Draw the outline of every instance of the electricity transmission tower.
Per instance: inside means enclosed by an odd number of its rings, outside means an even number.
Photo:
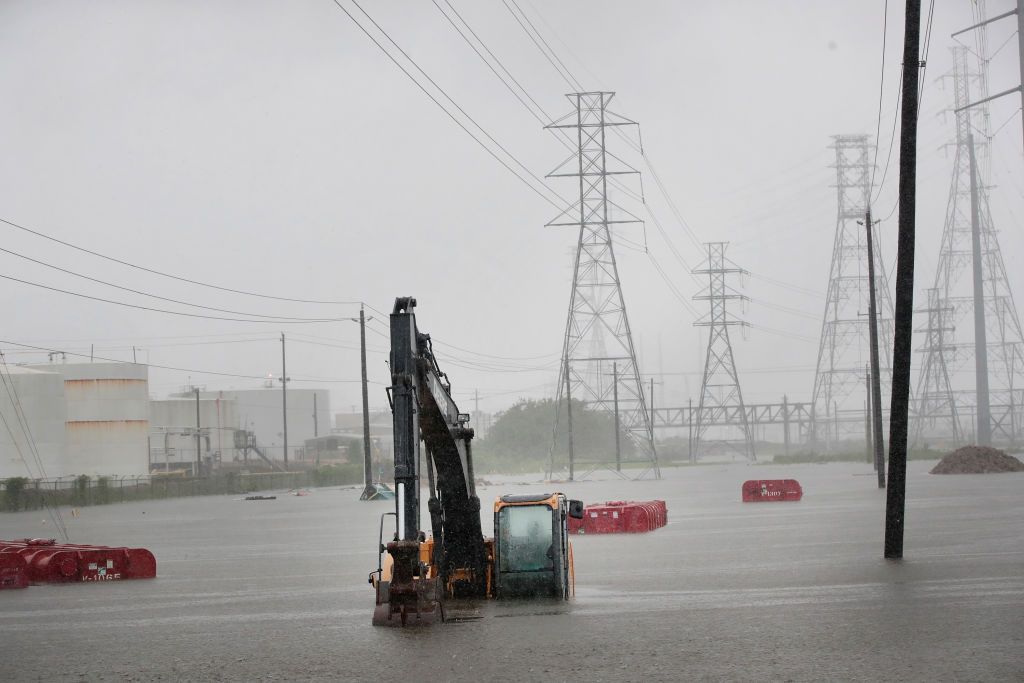
[[[874,258],[875,267],[879,342],[881,350],[879,374],[883,396],[887,396],[891,385],[891,353],[893,334],[893,305],[877,227],[872,225],[873,254],[868,254],[866,229],[863,224],[870,201],[871,177],[870,147],[867,135],[833,135],[836,159],[837,221],[830,275],[816,367],[813,395],[814,420],[813,437],[819,448],[829,451],[835,450],[843,438],[854,438],[866,432],[860,391],[864,391],[863,368],[868,361],[870,342],[868,311],[870,294],[867,259]]]
[[[916,392],[917,399],[914,412],[914,437],[912,443],[919,445],[926,427],[929,435],[952,439],[954,447],[962,443],[962,433],[960,427],[946,359],[946,337],[955,330],[946,323],[946,316],[954,309],[940,305],[940,291],[932,287],[928,292],[928,307],[920,312],[928,314],[924,345],[919,349],[925,357]]]
[[[576,142],[575,149],[547,178],[573,178],[579,190],[579,199],[550,222],[548,226],[569,226],[578,228],[578,237],[556,402],[558,407],[564,397],[568,401],[569,457],[569,479],[573,478],[576,464],[585,465],[587,473],[610,464],[592,452],[577,462],[573,444],[572,423],[572,406],[574,402],[615,415],[621,429],[632,443],[645,468],[640,471],[639,478],[649,473],[660,479],[651,421],[641,381],[612,241],[611,225],[641,222],[635,216],[609,199],[608,186],[610,177],[639,173],[606,149],[606,132],[615,127],[638,125],[606,109],[614,92],[582,92],[566,95],[575,107],[573,111],[546,127],[570,133]],[[621,464],[617,456],[615,469],[620,472]]]
[[[919,419],[929,428],[942,421],[955,422],[959,434],[973,432],[963,420],[970,420],[979,405],[976,380],[987,375],[990,406],[988,428],[980,424],[979,435],[990,430],[992,440],[1016,444],[1020,428],[1024,364],[1024,338],[990,211],[988,189],[985,182],[990,164],[989,116],[985,105],[961,109],[988,96],[985,52],[974,55],[965,47],[953,48],[953,83],[956,132],[952,178],[934,286],[938,291],[935,307],[948,311],[944,319],[949,335],[928,337],[924,349],[926,356],[944,357],[955,405],[949,404],[938,414],[938,406],[927,406],[919,400]],[[977,201],[978,243],[982,307],[975,307],[973,272],[974,263],[971,155],[976,156],[974,192]],[[924,366],[918,386],[930,387],[941,386],[943,368],[934,364]],[[975,366],[981,348],[987,352],[987,374]],[[976,333],[984,330],[985,343],[979,347]],[[943,437],[941,432],[926,435]]]
[[[726,275],[747,273],[725,258],[726,242],[706,242],[708,256],[702,267],[694,270],[694,274],[709,276],[708,288],[694,296],[694,300],[705,300],[710,302],[710,313],[697,320],[693,325],[710,328],[693,444],[694,453],[699,457],[701,443],[709,423],[724,422],[731,417],[739,417],[744,439],[740,452],[751,461],[756,460],[753,434],[744,405],[729,335],[729,327],[748,324],[728,314],[727,301],[744,301],[748,299],[725,284]]]

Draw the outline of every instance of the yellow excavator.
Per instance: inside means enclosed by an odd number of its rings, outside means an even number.
[[[544,597],[567,599],[574,593],[573,555],[567,528],[568,517],[582,518],[583,504],[557,492],[532,495],[503,495],[494,502],[494,538],[483,538],[479,500],[475,491],[471,443],[474,433],[467,414],[460,413],[451,395],[450,381],[438,366],[429,335],[418,332],[415,316],[415,298],[397,298],[390,318],[392,386],[388,390],[394,426],[395,510],[381,516],[378,549],[378,567],[368,575],[377,595],[372,624],[386,626],[423,625],[445,620],[445,602],[454,599]],[[421,467],[425,462],[431,532],[429,538],[421,526]],[[395,517],[394,539],[384,544],[384,523],[386,517]]]

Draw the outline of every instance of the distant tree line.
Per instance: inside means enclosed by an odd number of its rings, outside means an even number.
[[[533,400],[522,399],[497,416],[486,437],[474,442],[474,455],[478,471],[514,472],[539,471],[547,468],[554,435],[554,454],[556,465],[565,464],[568,458],[568,430],[567,401],[561,401],[558,412],[558,434],[554,434],[556,415],[555,401],[551,399]],[[574,399],[572,403],[574,450],[577,461],[615,461],[615,419],[611,413],[588,408],[583,402]],[[620,429],[620,445],[622,457],[626,458],[635,452],[635,446],[626,436],[625,431]]]

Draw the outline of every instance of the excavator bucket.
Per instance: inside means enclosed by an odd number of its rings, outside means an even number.
[[[443,620],[443,609],[439,599],[437,578],[427,578],[425,565],[420,562],[420,544],[415,541],[394,541],[386,545],[392,560],[390,580],[380,580],[377,585],[377,597],[372,622],[374,626],[425,626]]]

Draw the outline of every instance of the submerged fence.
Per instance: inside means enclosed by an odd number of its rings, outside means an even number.
[[[85,475],[52,479],[30,479],[18,477],[0,480],[0,510],[12,512],[41,509],[48,505],[80,507],[133,501],[206,495],[243,494],[258,491],[311,487],[358,484],[362,481],[362,465],[325,467],[313,470],[292,472],[243,473],[232,472],[204,477],[187,477],[156,475],[125,477],[89,477]]]

